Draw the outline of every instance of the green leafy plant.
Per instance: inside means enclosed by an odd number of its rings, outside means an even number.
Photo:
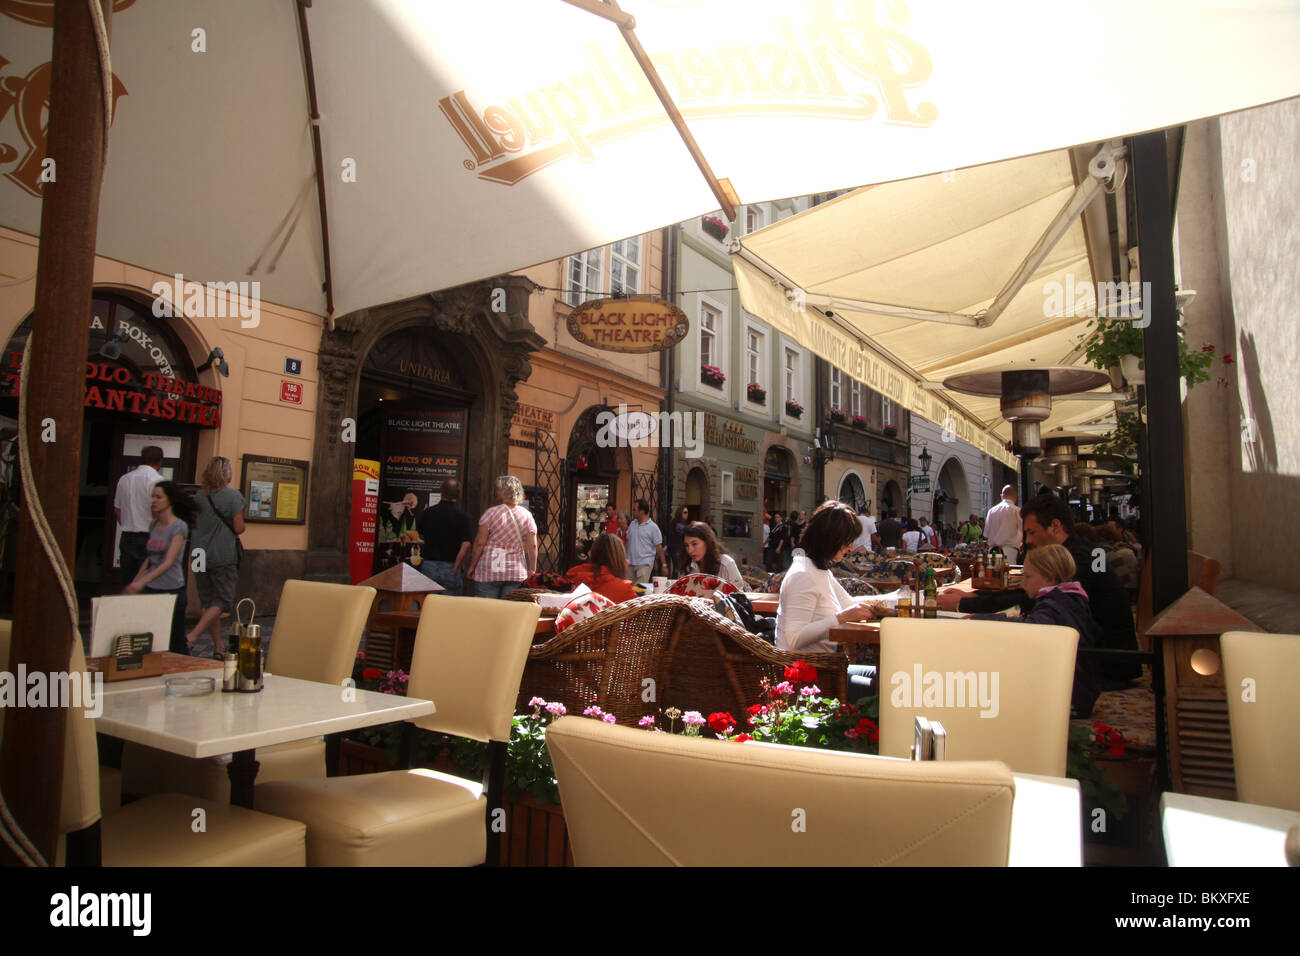
[[[530,714],[514,715],[507,751],[504,787],[510,796],[527,794],[540,804],[556,804],[560,803],[558,786],[545,741],[547,727],[557,718],[566,714],[565,705],[535,697],[529,702],[532,709]],[[486,768],[487,744],[471,740],[457,741],[454,758],[455,773],[473,779],[481,779]],[[588,716],[593,716],[592,708],[588,708]]]
[[[1144,369],[1144,342],[1142,330],[1132,321],[1097,317],[1088,322],[1089,331],[1076,340],[1076,345],[1082,348],[1085,359],[1096,368],[1104,370],[1119,366],[1124,355],[1136,355],[1139,359],[1139,367]],[[1212,378],[1209,369],[1214,360],[1214,347],[1208,344],[1197,351],[1191,351],[1187,346],[1181,308],[1178,312],[1178,346],[1180,376],[1187,380],[1189,389]]]
[[[1067,776],[1079,781],[1086,814],[1092,808],[1100,806],[1117,819],[1122,819],[1127,812],[1127,799],[1119,788],[1105,780],[1105,775],[1095,758],[1104,754],[1114,757],[1123,755],[1125,742],[1120,731],[1095,721],[1091,727],[1070,725],[1067,755]]]
[[[1104,436],[1096,445],[1094,450],[1100,454],[1109,454],[1130,458],[1136,455],[1138,444],[1140,421],[1136,411],[1120,410],[1117,413],[1117,423],[1115,428]]]

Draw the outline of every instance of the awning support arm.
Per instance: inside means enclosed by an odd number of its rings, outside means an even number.
[[[1079,184],[1064,207],[1059,211],[985,313],[978,318],[977,327],[984,328],[992,326],[1041,265],[1051,251],[1102,189],[1105,183],[1114,179],[1118,161],[1126,149],[1106,144],[1101,147],[1089,165],[1089,175],[1086,181]]]
[[[572,5],[617,24],[633,55],[691,156],[700,170],[728,220],[735,222],[738,198],[732,189],[717,178],[649,57],[635,34],[635,18],[621,10],[615,0],[564,0]]]

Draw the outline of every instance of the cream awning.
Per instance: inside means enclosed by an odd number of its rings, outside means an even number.
[[[885,182],[1163,128],[1300,94],[1300,7],[1292,0],[1005,0],[993,5],[960,0],[745,0],[621,0],[639,39],[709,163],[743,204]],[[562,0],[415,1],[411,0],[316,0],[302,9],[314,69],[335,309],[337,315],[522,268],[712,211],[719,205],[615,24]],[[298,5],[286,0],[137,0],[114,3],[110,47],[118,94],[99,213],[99,254],[200,282],[261,281],[264,300],[324,314],[325,255]],[[48,4],[0,4],[0,76],[17,98],[0,121],[0,225],[34,236],[39,231],[44,146],[41,128],[51,46]],[[980,300],[973,274],[942,292],[965,307]],[[886,235],[932,234],[898,214]]]
[[[1015,460],[1005,449],[1011,427],[1001,419],[998,399],[949,393],[938,387],[948,376],[973,370],[1076,364],[1076,341],[1095,312],[1095,288],[1079,205],[1103,202],[1104,183],[1085,174],[1083,188],[1077,189],[1068,151],[1055,152],[861,189],[745,237],[733,259],[743,305],[854,378],[1011,465]],[[1111,399],[1057,401],[1045,428],[1091,421],[1114,410]],[[1064,234],[1033,263],[1031,255],[1056,220]],[[1011,284],[1021,263],[1030,260],[1018,292]],[[989,311],[1005,288],[996,316]],[[1124,174],[1122,158],[1111,184]]]

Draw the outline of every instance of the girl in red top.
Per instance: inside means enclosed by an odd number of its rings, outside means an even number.
[[[627,570],[625,546],[618,536],[604,533],[593,543],[588,562],[576,566],[566,571],[564,577],[576,583],[586,583],[592,591],[600,593],[617,603],[632,599],[636,595],[631,583],[625,577]]]

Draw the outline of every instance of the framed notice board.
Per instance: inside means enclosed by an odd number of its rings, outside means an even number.
[[[251,522],[303,524],[306,518],[306,503],[310,465],[307,461],[268,456],[245,454],[243,458],[241,489],[246,502],[245,520]]]

